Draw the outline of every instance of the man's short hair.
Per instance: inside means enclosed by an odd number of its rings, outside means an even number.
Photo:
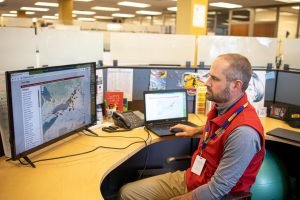
[[[252,68],[250,63],[248,59],[245,57],[239,54],[235,54],[232,53],[228,54],[224,54],[217,57],[225,60],[229,63],[229,67],[225,72],[225,74],[227,81],[240,80],[243,82],[242,89],[243,92],[248,88],[249,82],[251,78],[252,74]]]

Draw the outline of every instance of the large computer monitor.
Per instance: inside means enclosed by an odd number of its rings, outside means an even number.
[[[64,138],[80,130],[82,130],[96,123],[96,67],[95,63],[84,63],[71,65],[52,67],[6,72],[7,96],[8,106],[11,149],[11,155],[13,160],[25,157],[30,153]]]

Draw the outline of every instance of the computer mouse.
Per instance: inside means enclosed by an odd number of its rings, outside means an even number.
[[[169,131],[173,133],[183,132],[183,129],[179,128],[173,128]]]

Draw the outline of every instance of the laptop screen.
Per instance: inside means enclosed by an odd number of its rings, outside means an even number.
[[[147,91],[144,93],[145,107],[145,121],[148,121],[165,120],[183,118],[187,118],[187,95],[186,90],[181,89],[179,90],[174,90],[152,91]]]

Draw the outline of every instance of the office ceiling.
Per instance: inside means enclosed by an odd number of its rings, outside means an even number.
[[[120,11],[111,12],[105,11],[95,11],[97,16],[111,16],[112,13],[119,13],[134,14],[138,16],[135,12],[138,10],[142,10],[159,11],[163,13],[170,14],[175,14],[175,12],[169,11],[167,9],[168,7],[172,7],[176,6],[176,1],[172,0],[127,0],[129,1],[150,4],[151,7],[141,9],[141,8],[128,7],[122,6],[117,5],[117,3],[124,0],[96,0],[89,2],[84,2],[74,1],[73,6],[73,10],[84,10],[91,11],[91,7],[95,6],[99,6],[112,7],[120,8]],[[0,3],[0,14],[7,13],[11,11],[18,11],[22,7],[27,6],[25,7],[38,7],[33,4],[37,2],[50,2],[57,3],[57,0],[3,0],[5,1]],[[223,2],[239,4],[245,7],[261,7],[275,5],[283,5],[284,3],[273,0],[209,0],[209,3],[222,1]],[[58,7],[50,7],[49,6],[50,10],[46,12],[36,12],[32,15],[28,15],[28,17],[40,17],[44,15],[48,15],[52,16],[56,13],[58,13]],[[208,10],[217,10],[221,8],[219,8],[210,6]],[[78,17],[91,17],[86,15],[77,16]],[[38,6],[39,7],[43,6]]]

